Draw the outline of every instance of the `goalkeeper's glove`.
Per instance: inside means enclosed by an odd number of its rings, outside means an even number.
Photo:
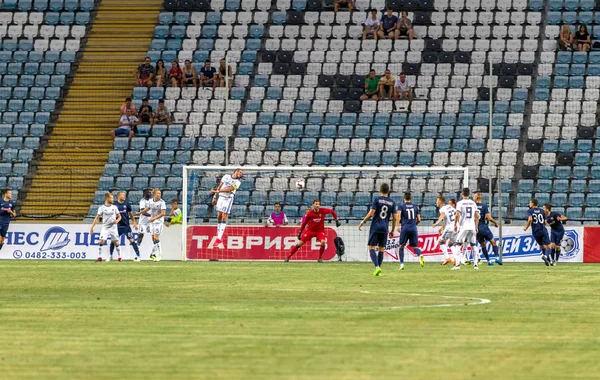
[[[342,223],[340,221],[336,219],[335,221],[336,223],[336,227],[340,227]]]

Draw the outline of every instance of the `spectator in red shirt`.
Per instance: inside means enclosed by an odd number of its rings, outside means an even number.
[[[151,60],[150,57],[146,57],[144,63],[139,65],[134,75],[135,75],[136,81],[138,86],[143,86],[152,87],[153,81],[155,74],[154,68],[151,64]]]
[[[171,83],[172,87],[178,87],[180,86],[182,82],[183,72],[179,66],[178,62],[174,60],[173,62],[172,60],[172,66],[170,70],[169,71],[169,76]]]

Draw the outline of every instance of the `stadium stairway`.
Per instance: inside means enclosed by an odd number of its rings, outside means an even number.
[[[118,126],[120,106],[126,97],[131,95],[131,89],[134,85],[133,72],[146,55],[147,47],[151,40],[158,15],[162,8],[163,0],[131,0],[125,3],[118,0],[101,0],[80,63],[46,147],[21,210],[23,216],[48,217],[57,216],[79,220],[86,215],[113,143],[109,135],[110,130]],[[49,191],[49,189],[63,189],[60,191]]]

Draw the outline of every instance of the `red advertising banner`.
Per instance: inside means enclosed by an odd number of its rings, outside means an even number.
[[[290,250],[297,242],[298,227],[233,226],[227,226],[221,245],[214,245],[217,238],[216,226],[194,226],[188,227],[187,236],[187,258],[203,260],[282,260],[286,258]],[[306,243],[291,259],[295,260],[318,260],[320,246],[314,238],[310,243]],[[333,240],[338,236],[334,229],[325,227],[327,243],[323,256],[323,260],[331,260],[336,254],[336,249]]]
[[[584,227],[584,235],[583,244],[584,248],[583,253],[584,253],[583,260],[584,263],[600,263],[600,227]]]

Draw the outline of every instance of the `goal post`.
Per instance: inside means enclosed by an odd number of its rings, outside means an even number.
[[[340,236],[346,245],[347,260],[356,260],[357,256],[367,258],[366,244],[369,226],[358,232],[357,226],[365,215],[381,184],[386,183],[390,184],[392,198],[399,204],[405,191],[412,191],[414,204],[423,206],[421,212],[428,232],[435,233],[430,223],[438,217],[434,201],[440,193],[455,199],[463,187],[470,187],[469,167],[387,166],[183,166],[182,188],[182,260],[282,260],[288,249],[295,243],[301,219],[313,199],[319,199],[322,207],[333,208],[344,225],[338,228],[328,217],[326,224],[328,240],[327,257],[330,261],[336,252],[332,239]],[[221,246],[214,246],[217,229],[217,211],[213,205],[210,190],[217,187],[222,176],[233,173],[237,169],[242,169],[244,173],[234,199]],[[279,227],[264,225],[273,211],[275,203],[279,203],[288,220],[288,225]],[[314,258],[316,247],[314,243],[297,257],[306,260]],[[295,186],[297,178],[305,180],[305,188],[299,189]]]

